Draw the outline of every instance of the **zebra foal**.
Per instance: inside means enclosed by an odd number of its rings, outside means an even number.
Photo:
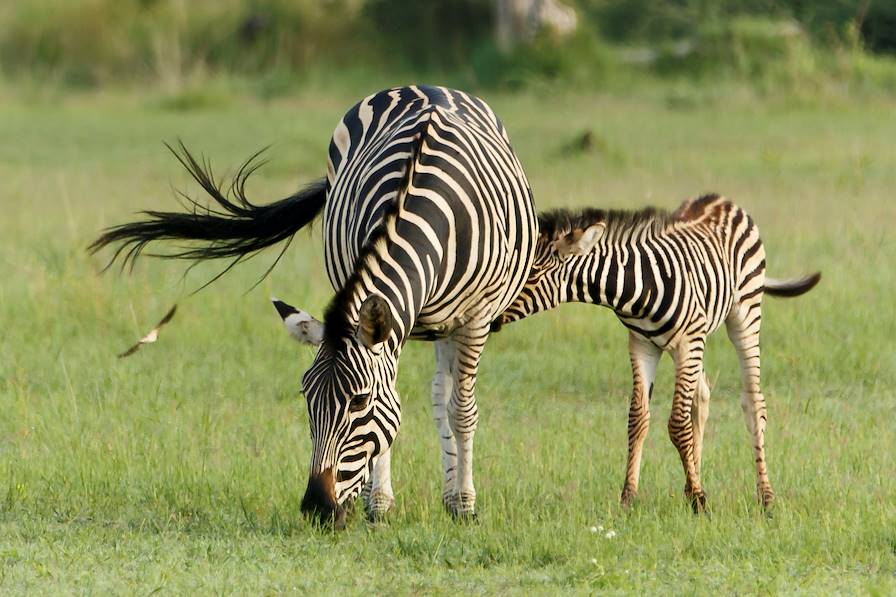
[[[686,201],[673,214],[652,208],[634,212],[587,209],[577,212],[558,210],[539,214],[539,233],[534,264],[524,288],[511,306],[493,324],[493,329],[565,302],[587,302],[609,307],[629,330],[629,350],[633,379],[628,425],[628,459],[621,502],[628,506],[637,494],[642,450],[649,426],[649,406],[657,365],[664,350],[675,362],[676,381],[668,432],[679,453],[686,478],[685,492],[696,512],[705,509],[705,495],[700,479],[702,444],[710,392],[703,367],[705,339],[724,323],[741,362],[742,406],[755,457],[758,497],[767,509],[774,499],[765,458],[766,403],[760,388],[760,345],[761,302],[763,295],[790,297],[808,292],[820,279],[819,272],[796,280],[778,281],[765,277],[765,252],[756,225],[744,210],[724,198],[713,194]]]

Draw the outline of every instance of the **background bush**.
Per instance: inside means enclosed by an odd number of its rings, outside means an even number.
[[[509,54],[498,51],[493,40],[494,0],[446,0],[438,2],[408,2],[393,0],[33,0],[9,3],[0,8],[0,68],[7,78],[28,78],[81,86],[150,81],[177,88],[198,76],[224,74],[266,80],[262,88],[271,93],[310,72],[338,73],[350,69],[453,81],[463,85],[517,87],[539,81],[604,85],[617,73],[641,70],[662,76],[727,77],[756,83],[761,87],[817,85],[827,79],[892,89],[893,54],[896,50],[896,3],[871,0],[863,3],[840,0],[567,0],[578,11],[579,29],[572,37],[561,39],[547,31]]]

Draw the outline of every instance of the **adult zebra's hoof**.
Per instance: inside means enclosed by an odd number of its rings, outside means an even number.
[[[387,519],[388,513],[393,509],[395,502],[394,496],[383,492],[376,492],[370,494],[365,500],[365,510],[368,521],[373,522],[381,522]]]
[[[446,509],[455,521],[462,522],[470,522],[478,520],[475,510],[475,494],[471,495],[467,494],[454,494],[452,495],[443,497],[443,503]]]
[[[458,499],[457,494],[449,493],[444,493],[443,496],[443,506],[446,512],[450,514],[453,518],[457,511],[457,503]]]
[[[473,523],[478,522],[478,516],[474,510],[470,510],[465,512],[457,511],[452,512],[452,517],[456,522],[461,523]]]

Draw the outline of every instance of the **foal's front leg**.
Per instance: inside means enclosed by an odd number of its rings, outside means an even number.
[[[644,442],[649,428],[649,405],[658,363],[662,354],[661,350],[649,341],[631,332],[629,336],[629,349],[633,378],[633,383],[628,422],[628,457],[625,480],[621,498],[622,505],[630,505],[637,493],[640,473],[640,466]]]

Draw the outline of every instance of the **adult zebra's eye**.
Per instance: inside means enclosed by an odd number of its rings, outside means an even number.
[[[354,395],[351,400],[349,404],[349,411],[355,412],[363,410],[367,407],[370,397],[370,392],[363,392]]]

